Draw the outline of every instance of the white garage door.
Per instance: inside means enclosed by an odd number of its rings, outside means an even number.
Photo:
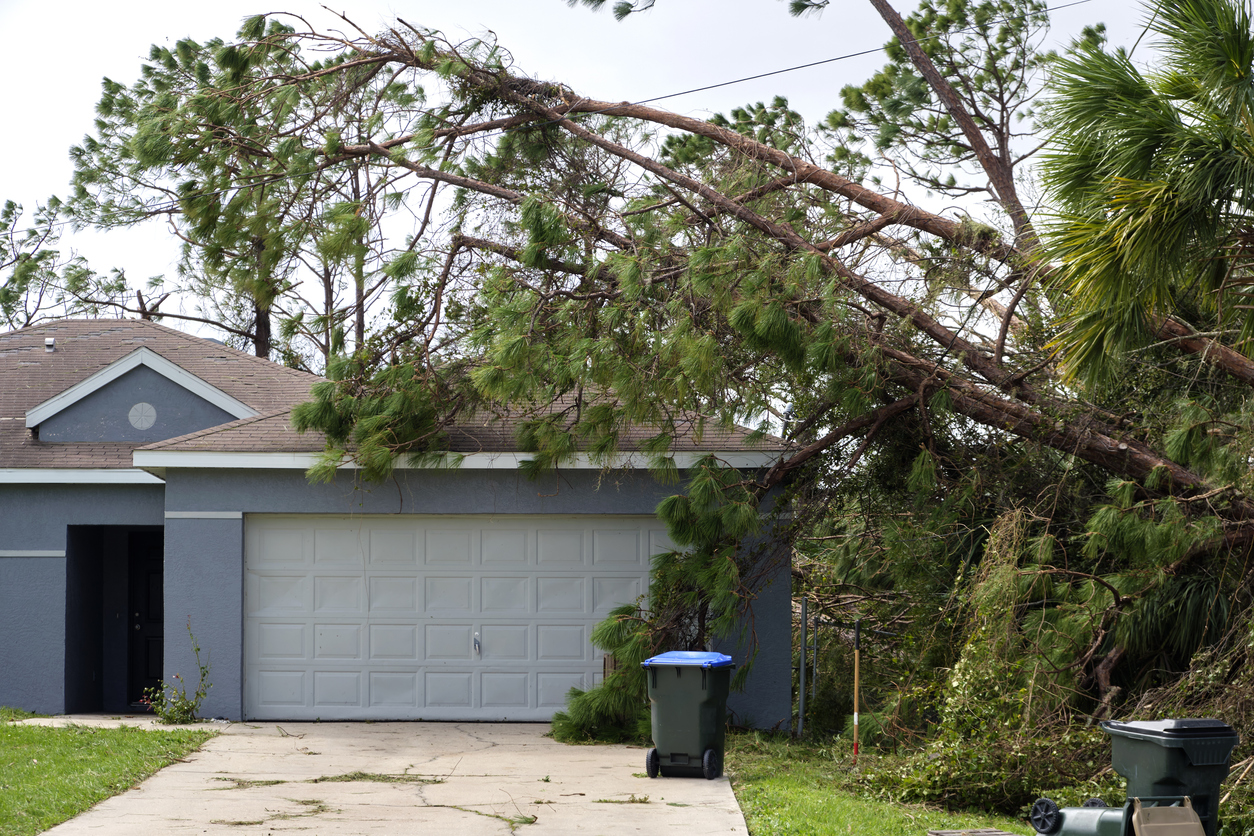
[[[601,677],[601,653],[590,645],[589,632],[617,604],[635,601],[646,590],[650,555],[671,547],[661,523],[654,517],[341,517],[249,515],[246,520],[245,659],[245,713],[249,719],[402,719],[547,720],[564,705],[569,687],[589,688]]]

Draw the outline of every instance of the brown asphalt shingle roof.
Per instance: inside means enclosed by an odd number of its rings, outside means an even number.
[[[320,452],[326,443],[320,433],[298,434],[290,425],[291,408],[309,398],[310,387],[322,379],[147,320],[64,320],[0,335],[0,468],[132,468],[134,449],[188,452]],[[25,427],[25,413],[143,346],[258,411],[260,415],[143,446],[114,442],[72,443],[40,443]],[[449,433],[450,450],[457,453],[518,452],[516,432],[520,418],[516,416],[469,419]],[[707,426],[697,440],[694,422],[671,445],[674,452],[780,449],[781,441],[773,438],[750,444],[748,431]],[[637,426],[621,434],[620,448],[629,452],[656,430]],[[55,337],[57,350],[46,354],[43,340]]]
[[[291,453],[321,452],[325,445],[324,435],[316,432],[298,433],[291,426],[291,409],[285,409],[274,413],[239,420],[179,437],[149,444],[141,449],[148,451],[190,452]],[[466,454],[520,452],[516,437],[517,419],[492,417],[464,423],[449,432],[449,448],[451,452]],[[675,452],[712,451],[754,451],[777,448],[780,440],[770,438],[758,443],[750,443],[748,431],[738,428],[728,430],[707,426],[699,443],[693,434],[680,435],[670,448]],[[647,428],[632,428],[620,436],[620,449],[627,451],[638,449],[638,443],[656,432]]]
[[[138,445],[113,442],[73,443],[40,443],[25,426],[26,412],[77,384],[139,348],[144,346],[262,414],[288,408],[307,399],[310,388],[319,378],[150,321],[101,319],[56,321],[0,335],[0,468],[132,468],[132,450]],[[56,351],[45,353],[44,340],[49,337],[56,339]]]

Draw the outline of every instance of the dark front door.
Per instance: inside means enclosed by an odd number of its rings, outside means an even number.
[[[145,689],[158,687],[162,676],[163,654],[163,532],[131,531],[129,535],[129,555],[128,634],[129,638],[128,659],[128,699],[131,704],[138,703]]]

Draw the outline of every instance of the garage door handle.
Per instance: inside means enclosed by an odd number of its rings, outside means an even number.
[[[474,651],[476,655],[480,655],[481,647],[479,636],[477,632],[474,635],[473,643]]]

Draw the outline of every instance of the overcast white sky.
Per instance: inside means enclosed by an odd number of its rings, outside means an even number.
[[[562,0],[343,0],[335,6],[368,31],[381,29],[398,16],[411,23],[469,37],[491,29],[515,57],[517,67],[535,77],[560,81],[594,98],[638,101],[879,47],[889,38],[888,28],[865,0],[837,0],[820,17],[791,18],[782,0],[660,0],[653,10],[618,23],[606,9],[569,8]],[[332,17],[316,2],[300,0],[265,7],[254,0],[215,0],[195,3],[166,0],[68,0],[54,4],[36,0],[0,0],[0,31],[5,37],[0,63],[5,118],[0,133],[0,199],[17,200],[30,210],[50,194],[66,195],[72,170],[67,151],[90,131],[102,76],[131,85],[152,43],[171,45],[182,37],[230,39],[245,16],[279,9],[305,15],[314,25],[331,25]],[[880,52],[760,80],[668,99],[657,105],[699,117],[783,93],[809,120],[819,119],[836,104],[840,87],[865,80],[884,60]],[[151,230],[66,237],[61,249],[81,252],[98,272],[122,266],[134,280],[172,271],[178,245],[166,235]],[[1087,23],[1106,22],[1114,44],[1131,45],[1140,32],[1141,7],[1130,0],[1090,0],[1053,13],[1052,40],[1065,44]],[[898,2],[898,11],[906,15],[914,3]]]

